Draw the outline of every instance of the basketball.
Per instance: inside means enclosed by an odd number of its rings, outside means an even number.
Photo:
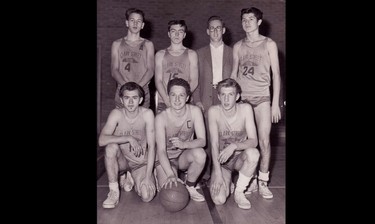
[[[177,183],[177,188],[173,183],[171,188],[167,187],[167,189],[163,188],[161,188],[159,198],[162,205],[165,209],[171,212],[176,212],[181,210],[185,208],[189,202],[190,198],[190,196],[186,188],[182,183],[178,182]]]

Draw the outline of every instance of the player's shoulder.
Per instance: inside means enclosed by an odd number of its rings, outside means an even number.
[[[118,38],[120,39],[116,39],[114,42],[113,40],[113,44],[120,44],[123,38]]]
[[[153,46],[153,42],[150,40],[143,38],[144,40],[145,45],[147,46],[148,45]]]
[[[115,109],[112,109],[109,115],[109,116],[114,117],[116,117],[121,116],[122,112],[121,113],[121,109],[117,108],[113,108]]]
[[[156,114],[155,119],[155,120],[160,122],[161,121],[165,121],[166,119],[167,114],[166,116],[166,110],[161,111],[160,113]]]
[[[143,112],[144,116],[150,116],[154,117],[154,113],[153,112],[150,108],[145,108],[147,107],[140,106],[141,111]]]
[[[230,46],[226,44],[224,44],[224,50],[226,47],[227,50],[232,51],[233,51],[233,47]]]
[[[240,40],[236,42],[233,46],[233,48],[241,46],[241,45],[243,41],[243,39],[240,39]]]
[[[188,48],[186,49],[188,49],[188,53],[192,55],[197,55],[197,52],[195,50]]]
[[[196,114],[197,113],[201,113],[201,109],[197,106],[192,104],[186,104],[186,107],[187,105],[190,109],[192,113]]]
[[[166,51],[165,49],[160,49],[162,50],[158,50],[156,53],[156,56],[164,56],[164,55]]]

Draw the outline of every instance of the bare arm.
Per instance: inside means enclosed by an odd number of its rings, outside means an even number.
[[[272,121],[273,123],[277,123],[281,117],[280,107],[279,103],[280,95],[280,87],[281,83],[280,72],[279,66],[278,51],[276,43],[272,40],[267,42],[267,48],[269,53],[271,65],[272,75],[273,96],[272,97],[272,109],[271,107],[272,113]]]
[[[119,58],[118,51],[121,41],[122,40],[117,40],[112,43],[111,54],[111,75],[116,81],[119,85],[122,85],[126,83],[127,82],[121,74],[120,75],[119,68]]]
[[[204,122],[202,112],[199,108],[193,105],[190,105],[191,107],[192,116],[194,120],[194,127],[196,138],[190,141],[182,142],[182,147],[180,148],[188,149],[204,147],[206,143],[206,138]]]
[[[154,46],[152,42],[147,40],[145,43],[146,50],[147,54],[147,69],[145,74],[139,83],[139,85],[143,87],[144,86],[148,83],[149,83],[152,78],[154,74],[155,66],[155,58],[154,54],[155,54]]]
[[[156,116],[155,121],[156,137],[157,152],[159,160],[160,163],[163,169],[167,176],[167,177],[174,176],[174,173],[171,167],[169,160],[167,156],[166,147],[166,134],[165,130],[166,124],[165,111],[162,112]]]
[[[155,133],[154,128],[155,130],[154,115],[152,111],[153,110],[148,109],[144,114],[144,118],[146,123],[146,132],[148,149],[147,168],[146,173],[146,177],[148,178],[152,178],[154,165],[155,159]]]
[[[194,92],[198,85],[198,58],[197,53],[193,50],[189,49],[188,52],[188,54],[190,62],[190,78],[189,82],[190,84],[191,92]]]
[[[164,87],[162,78],[163,76],[162,66],[162,62],[165,52],[165,50],[161,50],[157,52],[155,56],[155,84],[158,92],[161,96],[162,97],[165,104],[169,107],[170,105],[169,100],[169,96],[168,98],[166,87]]]
[[[231,75],[230,77],[233,79],[237,80],[237,76],[239,65],[239,59],[238,54],[240,46],[240,41],[239,41],[234,45],[233,50],[233,63]]]
[[[115,109],[113,110],[112,110],[108,117],[107,121],[102,130],[99,137],[99,146],[105,146],[112,143],[121,144],[122,144],[136,140],[133,137],[129,136],[117,136],[113,135],[114,132],[117,126],[122,115],[120,111],[116,109]]]
[[[205,74],[201,74],[203,70],[203,66],[202,61],[203,59],[201,54],[199,50],[197,51],[198,59],[198,83],[197,87],[193,93],[192,97],[193,97],[195,105],[199,106],[204,113],[204,111],[205,109],[201,101],[201,89],[200,91],[202,80],[202,75],[204,75]]]
[[[220,119],[218,115],[219,114],[215,107],[211,106],[208,111],[208,117],[209,129],[211,141],[212,165],[211,178],[211,182],[210,191],[214,196],[219,194],[222,187],[226,188],[226,185],[223,177],[222,170],[219,160],[219,131],[217,123],[217,120]]]
[[[219,157],[219,131],[217,123],[218,116],[218,112],[215,108],[211,106],[208,111],[208,117],[209,129],[211,144],[212,164],[212,175],[218,176],[222,176],[221,166],[218,159]]]

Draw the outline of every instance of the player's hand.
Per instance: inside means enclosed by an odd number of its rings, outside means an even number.
[[[178,137],[173,137],[168,140],[172,143],[173,147],[181,149],[184,149],[185,147],[184,141],[183,143]]]
[[[234,143],[232,143],[229,145],[221,151],[219,155],[218,160],[221,164],[225,163],[234,152],[237,147]]]
[[[272,123],[278,123],[281,118],[281,116],[280,107],[277,105],[273,106],[271,108],[272,117],[271,120],[272,118]]]
[[[139,187],[138,192],[141,192],[142,185],[143,186],[145,187],[148,194],[148,195],[152,195],[155,194],[156,188],[155,189],[155,184],[153,183],[151,178],[149,178],[145,177],[141,182]]]
[[[215,177],[213,176],[211,180],[210,186],[211,192],[213,196],[217,196],[219,193],[221,188],[224,187],[224,189],[226,189],[226,185],[222,177],[223,176]]]
[[[139,156],[144,155],[144,151],[142,147],[138,142],[136,139],[132,138],[130,138],[129,141],[130,144],[129,151],[133,151],[135,156],[137,157],[141,157]]]
[[[172,187],[173,182],[177,188],[177,183],[178,179],[174,174],[172,175],[167,177],[167,180],[163,183],[162,188],[163,186],[166,190],[168,186],[169,184],[169,188],[173,188]]]

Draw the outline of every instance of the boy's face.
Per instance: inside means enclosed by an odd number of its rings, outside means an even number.
[[[126,110],[130,111],[128,112],[133,112],[138,108],[140,103],[142,102],[143,98],[139,96],[138,90],[134,90],[128,91],[130,90],[125,90],[122,98],[121,99],[122,102]]]
[[[132,33],[136,33],[140,32],[141,28],[142,30],[144,26],[143,18],[140,14],[136,13],[131,13],[129,16],[128,20],[126,20],[126,25],[128,28]]]
[[[175,85],[176,86],[172,86],[169,93],[169,97],[170,103],[172,108],[176,110],[182,109],[185,105],[188,99],[188,96],[184,87]]]
[[[179,24],[175,25],[172,25],[169,30],[168,35],[172,42],[172,43],[177,44],[181,43],[185,37],[186,35],[185,28],[183,27]]]
[[[239,95],[236,91],[236,88],[234,87],[222,87],[218,96],[219,100],[220,100],[221,104],[225,110],[228,110],[234,107],[235,104],[239,97]]]
[[[242,26],[244,31],[246,32],[250,32],[254,30],[258,29],[259,25],[261,24],[262,20],[259,20],[259,22],[253,13],[246,13],[242,15]]]

